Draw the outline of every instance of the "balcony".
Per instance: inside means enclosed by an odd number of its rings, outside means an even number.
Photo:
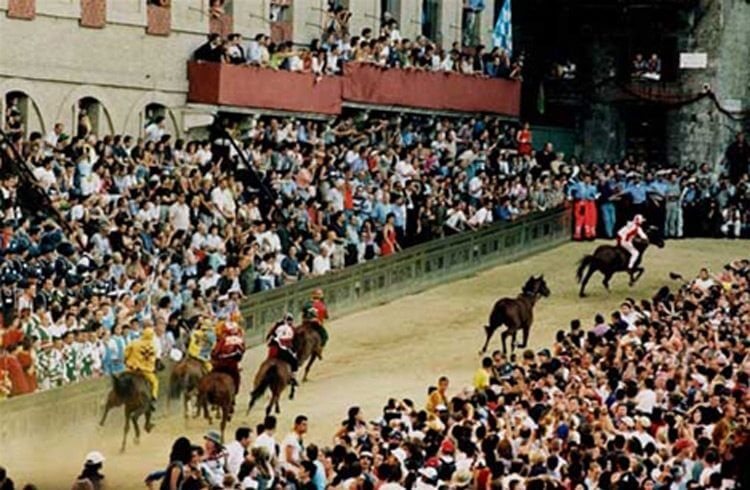
[[[519,113],[521,84],[517,81],[484,78],[452,73],[389,69],[384,69],[371,65],[352,63],[346,64],[343,76],[327,76],[316,82],[312,74],[273,70],[264,68],[218,64],[190,62],[188,66],[188,102],[233,107],[331,115],[339,115],[344,105],[394,106],[406,109],[465,113],[490,113],[516,118]]]

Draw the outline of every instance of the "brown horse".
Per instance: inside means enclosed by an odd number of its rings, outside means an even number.
[[[526,282],[517,298],[503,298],[497,301],[494,306],[489,318],[489,324],[485,326],[486,340],[481,353],[485,353],[492,336],[499,327],[505,325],[506,329],[501,333],[503,352],[507,352],[506,343],[506,338],[512,334],[511,351],[516,348],[516,334],[519,330],[523,330],[523,344],[518,346],[522,348],[527,346],[529,333],[533,320],[533,307],[540,297],[549,297],[550,291],[542,275],[537,278],[532,276]]]
[[[231,376],[225,373],[214,371],[201,378],[198,384],[197,407],[198,413],[203,410],[204,417],[210,425],[212,421],[209,409],[209,405],[211,405],[221,412],[221,421],[220,428],[223,441],[226,424],[230,421],[233,414],[235,401],[235,387],[234,382]]]
[[[610,291],[609,282],[616,272],[628,272],[630,279],[628,285],[632,286],[641,277],[645,270],[640,264],[646,250],[651,242],[659,248],[664,248],[664,242],[658,229],[650,226],[647,232],[648,240],[637,238],[632,242],[639,254],[638,258],[632,269],[628,269],[628,263],[631,255],[622,247],[615,245],[600,245],[593,254],[584,256],[580,262],[576,273],[577,281],[581,284],[579,293],[579,297],[585,297],[585,288],[593,273],[599,271],[604,277],[602,283],[606,289]]]
[[[197,393],[199,383],[201,379],[206,373],[204,367],[200,361],[187,355],[183,360],[173,365],[169,380],[169,392],[168,405],[172,399],[178,399],[182,394],[183,398],[184,418],[188,420],[188,410],[189,402]]]
[[[315,323],[305,319],[302,324],[296,328],[293,343],[293,349],[297,356],[298,360],[300,366],[307,361],[304,372],[303,381],[307,381],[309,371],[316,359],[322,360],[323,345],[321,335],[317,329]]]
[[[278,358],[269,358],[264,361],[259,368],[254,380],[254,387],[250,395],[250,400],[247,412],[249,414],[257,399],[261,397],[268,387],[271,391],[271,397],[266,409],[266,417],[270,414],[272,408],[275,407],[275,412],[280,414],[280,409],[279,402],[281,395],[286,387],[291,384],[290,399],[294,399],[295,387],[291,382],[292,378],[292,372],[291,367],[288,362]]]
[[[112,376],[112,388],[107,397],[104,412],[100,422],[100,426],[104,425],[110,409],[124,405],[124,411],[125,423],[121,451],[124,452],[126,448],[126,442],[131,422],[135,433],[134,443],[139,443],[140,431],[138,420],[144,414],[146,419],[144,429],[149,433],[153,427],[151,420],[152,411],[151,400],[151,385],[144,377],[136,373],[128,372]]]

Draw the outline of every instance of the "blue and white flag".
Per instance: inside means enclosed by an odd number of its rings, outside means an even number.
[[[499,13],[493,32],[493,46],[502,48],[507,52],[508,56],[512,55],[513,42],[512,35],[511,0],[505,0],[503,5]]]

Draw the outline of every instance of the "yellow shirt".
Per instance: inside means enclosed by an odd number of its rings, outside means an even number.
[[[448,401],[440,392],[436,390],[429,395],[426,406],[426,411],[430,413],[435,414],[439,405],[443,405],[448,406]]]
[[[480,368],[474,375],[473,380],[473,385],[476,390],[482,391],[489,387],[490,383],[490,376],[488,372],[484,368]]]

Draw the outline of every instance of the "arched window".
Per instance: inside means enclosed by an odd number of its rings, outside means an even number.
[[[113,133],[113,128],[110,116],[105,106],[96,98],[87,96],[79,99],[74,108],[74,121],[75,135],[82,138],[92,134],[102,136]]]
[[[18,135],[22,137],[27,137],[30,133],[35,132],[44,133],[45,129],[41,113],[35,101],[27,94],[21,91],[11,91],[6,93],[2,100],[3,116],[3,130],[11,136]]]

